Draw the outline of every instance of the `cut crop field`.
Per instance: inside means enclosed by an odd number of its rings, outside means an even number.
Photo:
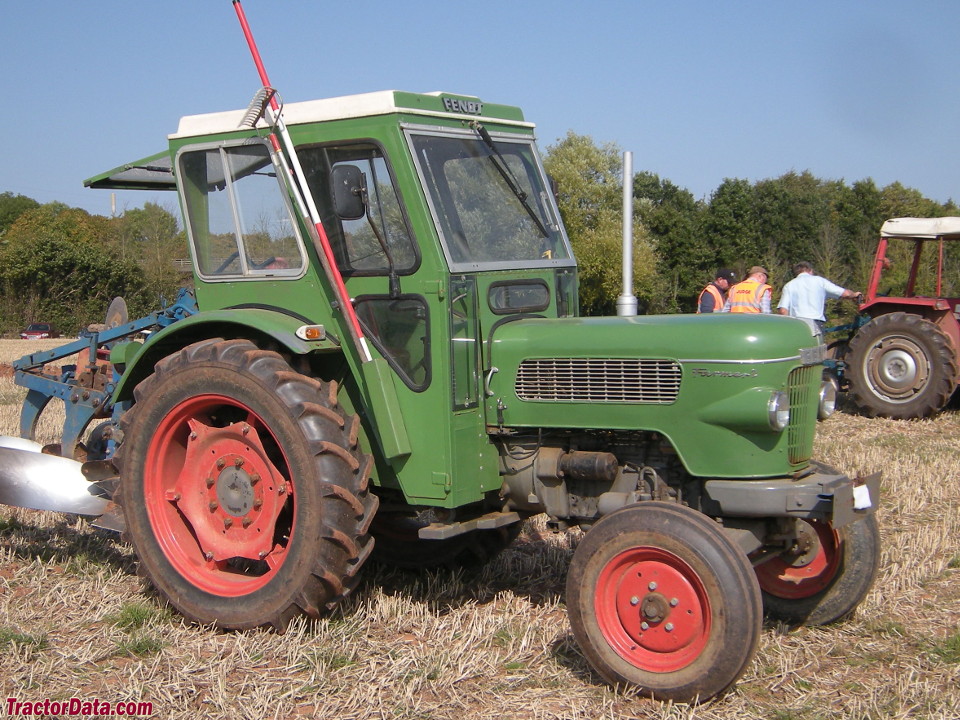
[[[95,529],[83,518],[0,507],[0,700],[43,701],[149,702],[154,718],[235,718],[519,719],[598,720],[603,718],[824,720],[831,718],[956,720],[960,715],[960,412],[949,410],[933,420],[910,422],[869,419],[841,411],[819,426],[816,457],[849,473],[884,472],[879,519],[883,542],[880,574],[872,591],[850,620],[822,628],[798,628],[767,622],[756,658],[730,694],[700,706],[662,704],[607,687],[589,668],[570,634],[563,597],[566,568],[580,534],[550,534],[536,517],[527,523],[519,540],[477,574],[444,571],[416,574],[369,565],[356,593],[325,619],[310,623],[295,621],[286,634],[222,632],[185,623],[137,575],[133,551],[115,534]],[[0,434],[17,435],[19,406],[25,394],[7,374],[0,374]],[[0,340],[0,364],[31,351],[57,346]],[[42,442],[55,441],[63,413],[53,406],[40,428]]]

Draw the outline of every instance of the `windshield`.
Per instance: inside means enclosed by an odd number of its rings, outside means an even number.
[[[410,131],[409,137],[423,185],[437,224],[448,262],[453,270],[469,270],[573,265],[572,256],[551,196],[547,188],[532,139],[514,136],[492,135],[496,151],[475,131],[444,134]]]

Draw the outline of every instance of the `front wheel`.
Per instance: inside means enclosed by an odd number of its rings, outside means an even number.
[[[572,559],[567,580],[567,607],[574,635],[588,661],[609,683],[636,686],[645,694],[663,700],[686,702],[704,701],[728,689],[743,672],[755,652],[762,626],[762,608],[758,584],[746,556],[731,542],[713,520],[692,509],[670,503],[644,502],[605,515],[582,539]]]
[[[839,620],[850,614],[861,602],[871,587],[878,571],[880,556],[880,538],[876,515],[869,516],[836,530],[827,522],[798,520],[798,538],[791,550],[756,567],[766,613],[772,618],[795,624],[821,625]]]
[[[337,404],[335,387],[295,373],[278,354],[260,350],[246,340],[205,340],[159,361],[153,374],[135,389],[136,404],[123,418],[124,439],[115,460],[121,471],[120,498],[128,531],[144,573],[173,606],[190,619],[236,630],[269,625],[281,630],[298,613],[314,616],[346,594],[357,581],[357,572],[373,546],[367,531],[378,501],[367,489],[370,462],[357,445],[357,418],[345,416]]]

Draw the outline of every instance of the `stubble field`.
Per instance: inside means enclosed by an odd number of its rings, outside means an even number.
[[[731,694],[701,706],[662,704],[610,689],[591,672],[570,635],[563,600],[564,574],[579,535],[548,533],[536,518],[528,523],[518,541],[476,576],[444,571],[417,575],[370,566],[357,593],[330,616],[316,623],[295,622],[284,636],[265,632],[226,633],[187,624],[137,577],[134,554],[119,538],[75,517],[0,507],[0,699],[152,702],[153,718],[228,718],[551,719],[651,718],[813,720],[823,718],[925,718],[943,720],[960,718],[960,412],[948,411],[932,421],[898,422],[839,413],[819,426],[816,457],[848,472],[883,470],[880,522],[883,544],[880,574],[874,587],[852,619],[829,627],[799,629],[767,622],[756,658]],[[0,434],[17,435],[19,406],[24,393],[9,377],[0,377]],[[0,362],[8,362],[30,350],[54,346],[2,340]],[[59,423],[54,414],[41,428],[46,442],[55,439]]]

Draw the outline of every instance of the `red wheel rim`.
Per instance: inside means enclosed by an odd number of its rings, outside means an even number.
[[[711,607],[703,582],[696,571],[678,556],[657,547],[637,547],[621,552],[604,567],[598,578],[594,602],[598,626],[606,642],[625,660],[641,670],[663,673],[680,670],[693,662],[707,646],[711,629]]]
[[[162,420],[149,444],[144,471],[145,507],[153,532],[164,554],[178,573],[199,589],[216,595],[234,597],[248,594],[268,584],[282,567],[294,529],[296,494],[285,457],[275,437],[257,413],[232,398],[216,395],[204,395],[191,398],[174,407]]]
[[[795,554],[782,555],[764,563],[755,569],[761,589],[773,596],[789,600],[806,599],[826,589],[835,577],[839,567],[842,543],[837,532],[828,524],[817,521],[810,521],[805,523],[810,532],[802,533]]]

